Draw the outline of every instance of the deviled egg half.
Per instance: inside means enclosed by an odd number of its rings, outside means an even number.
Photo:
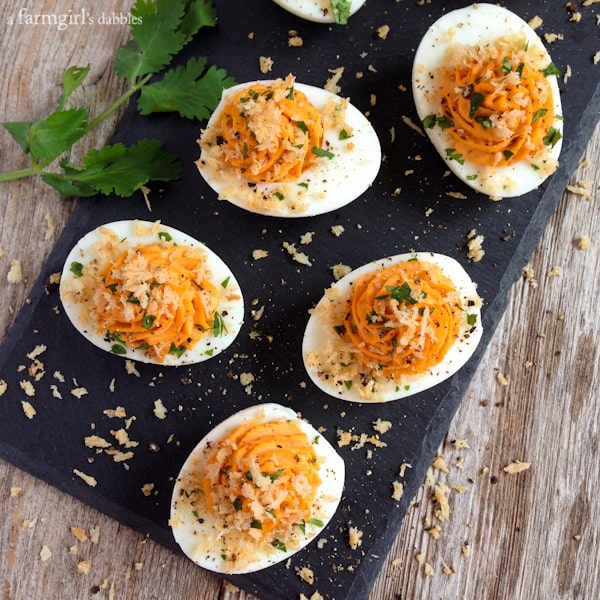
[[[526,22],[509,10],[492,4],[478,3],[448,13],[436,21],[426,32],[415,53],[412,77],[412,87],[417,113],[430,139],[451,170],[463,181],[476,190],[497,199],[522,195],[536,188],[556,170],[562,142],[563,120],[557,77],[559,72],[537,34]]]
[[[248,573],[265,568],[287,559],[300,550],[321,533],[334,515],[342,495],[345,475],[344,462],[331,445],[306,421],[289,408],[272,402],[243,409],[219,424],[198,443],[185,462],[176,480],[172,496],[170,524],[175,538],[185,554],[199,566],[221,573]]]
[[[302,352],[305,367],[312,381],[327,394],[346,400],[360,402],[384,402],[403,398],[425,390],[449,378],[469,360],[481,338],[481,301],[474,283],[461,265],[451,257],[430,252],[417,252],[388,257],[372,262],[352,271],[330,286],[311,313],[304,335]]]
[[[66,315],[81,334],[99,348],[137,361],[176,366],[204,361],[218,354],[233,342],[243,324],[244,308],[241,290],[231,270],[213,251],[187,234],[156,221],[123,220],[100,226],[82,237],[67,256],[61,277],[60,296]]]
[[[199,140],[201,154],[196,164],[202,176],[220,199],[252,212],[264,215],[284,217],[311,216],[339,209],[357,198],[371,185],[380,168],[381,150],[378,137],[366,117],[347,100],[320,88],[297,83],[292,75],[284,79],[261,81],[241,84],[224,90],[222,97]]]
[[[346,24],[349,17],[358,11],[364,4],[366,0],[274,0],[274,2],[292,14],[310,21],[321,23],[331,23]]]

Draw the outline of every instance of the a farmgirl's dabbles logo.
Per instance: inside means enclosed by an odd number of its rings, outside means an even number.
[[[70,26],[93,25],[98,25],[102,26],[111,25],[142,25],[142,18],[131,15],[131,13],[115,12],[103,12],[99,14],[93,15],[84,8],[78,11],[70,10],[64,13],[35,13],[26,8],[22,8],[15,15],[7,17],[7,25],[51,26],[56,28],[61,31],[65,30]]]

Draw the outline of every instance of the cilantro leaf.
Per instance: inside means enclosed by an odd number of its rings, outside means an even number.
[[[86,67],[71,66],[62,74],[62,82],[63,92],[59,101],[58,107],[59,111],[63,109],[67,100],[74,90],[78,88],[83,82],[90,70],[90,65]]]
[[[234,79],[226,76],[225,71],[212,66],[204,73],[207,61],[204,57],[190,59],[185,66],[180,66],[167,72],[161,81],[142,87],[137,106],[140,114],[144,115],[154,112],[178,112],[184,118],[203,120],[208,118],[219,102],[223,88],[229,87],[235,83]]]
[[[61,162],[65,175],[44,176],[44,180],[57,189],[64,198],[74,195],[93,195],[99,192],[106,195],[113,193],[122,197],[130,196],[143,185],[152,180],[168,181],[178,178],[181,173],[181,166],[173,154],[165,152],[161,142],[154,140],[141,139],[137,144],[128,147],[120,143],[105,146],[98,150],[90,150],[83,160],[83,166],[70,165],[65,161]]]
[[[13,122],[3,122],[2,124],[5,129],[10,133],[13,138],[19,145],[25,154],[30,153],[30,147],[28,137],[28,133],[34,121],[15,121]]]
[[[331,4],[334,18],[336,24],[347,24],[350,14],[351,4],[350,0],[331,0]]]
[[[58,110],[44,118],[33,122],[26,135],[32,157],[44,161],[53,159],[69,149],[72,145],[84,135],[89,113],[84,108],[73,108],[66,110]]]
[[[179,29],[185,36],[185,43],[187,43],[198,31],[202,26],[212,26],[216,25],[217,18],[217,14],[211,0],[188,0],[185,4],[185,14],[181,22]]]
[[[186,41],[186,35],[178,29],[184,16],[185,4],[180,0],[156,0],[155,4],[149,0],[137,0],[130,13],[135,19],[130,26],[131,33],[134,39],[117,50],[114,68],[118,75],[134,82],[140,76],[159,72],[171,62],[173,56],[180,51]]]
[[[93,187],[85,182],[77,181],[66,179],[64,175],[44,172],[41,175],[42,180],[59,192],[61,200],[65,200],[69,198],[80,197],[87,197],[95,195],[98,193]]]

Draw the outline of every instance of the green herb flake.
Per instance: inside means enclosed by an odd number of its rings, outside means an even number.
[[[558,130],[553,127],[551,127],[546,135],[543,139],[544,144],[553,148],[556,144],[562,137],[562,135],[559,130]]]
[[[467,314],[466,320],[468,325],[473,326],[476,324],[477,320],[477,315],[475,314]]]
[[[229,276],[221,282],[221,288],[222,286],[225,290],[229,284],[231,277],[232,276]]]
[[[152,315],[148,314],[144,314],[142,318],[141,324],[144,329],[151,329],[156,319],[156,317]]]
[[[172,241],[173,238],[172,237],[169,233],[165,231],[162,231],[158,233],[158,237],[162,240],[167,242]]]
[[[548,66],[544,69],[542,71],[543,75],[547,77],[552,75],[559,76],[561,75],[561,72],[556,66],[553,62],[550,62]]]
[[[219,337],[227,333],[228,331],[227,327],[222,316],[219,312],[215,312],[214,314],[213,333],[215,337]]]
[[[262,530],[262,522],[255,520],[254,520],[250,522],[250,527],[254,529]]]
[[[341,129],[339,133],[338,139],[341,141],[343,141],[353,137],[351,133],[350,135],[345,129]]]
[[[70,266],[70,271],[75,277],[79,277],[83,276],[83,264],[79,262],[75,261],[73,261]]]
[[[484,95],[478,92],[474,92],[471,97],[470,103],[469,114],[469,118],[473,118],[477,110],[483,101],[484,99]]]
[[[127,350],[123,345],[119,344],[113,344],[111,347],[111,352],[114,354],[119,355],[123,355],[127,354]]]
[[[454,160],[458,162],[460,165],[464,164],[464,159],[462,154],[458,153],[457,153],[455,148],[446,148],[445,150],[446,156],[448,160]]]
[[[315,146],[310,151],[318,157],[320,157],[327,158],[331,160],[335,155],[335,154],[324,149]]]
[[[308,133],[308,128],[305,122],[298,120],[300,121],[295,121],[296,126],[304,133]]]
[[[237,498],[233,501],[233,506],[236,511],[236,512],[241,510],[242,508],[242,503],[241,499]]]
[[[504,149],[503,154],[505,161],[510,161],[510,160],[514,155],[515,154],[511,151],[509,150],[505,150]]]
[[[345,379],[344,384],[347,390],[349,390],[352,388],[353,382],[352,380],[346,380]]]
[[[179,358],[185,353],[186,349],[183,345],[179,346],[175,345],[176,344],[172,342],[170,347],[169,350],[169,354],[171,354]]]
[[[283,552],[286,552],[286,548],[285,544],[281,541],[277,539],[274,539],[271,543],[275,548]]]
[[[539,119],[546,115],[548,111],[548,109],[539,109],[534,115],[532,119],[532,124]]]

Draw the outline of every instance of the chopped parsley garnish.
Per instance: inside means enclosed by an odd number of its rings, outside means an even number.
[[[308,133],[308,128],[305,122],[298,120],[300,121],[295,121],[296,126],[304,133]]]
[[[502,66],[501,69],[502,73],[507,74],[511,72],[512,70],[512,64],[510,58],[506,55],[503,60]]]
[[[446,156],[448,160],[454,160],[458,162],[460,165],[464,164],[464,160],[463,155],[457,152],[455,148],[446,148],[445,150]]]
[[[179,358],[184,354],[186,350],[185,346],[181,345],[180,346],[174,345],[176,344],[172,342],[170,347],[169,350],[169,354],[172,354]]]
[[[341,129],[339,133],[338,139],[341,141],[343,141],[353,137],[351,133],[350,135],[345,129]]]
[[[156,317],[152,315],[148,314],[145,314],[142,318],[141,324],[144,329],[151,329],[156,319]]]
[[[262,522],[255,520],[254,520],[250,522],[250,527],[254,529],[262,530]]]
[[[445,116],[437,117],[434,113],[425,117],[422,121],[423,128],[430,129],[437,125],[442,129],[446,129],[453,126],[453,121]]]
[[[230,276],[229,276],[221,282],[221,286],[226,289],[229,284],[230,280]]]
[[[475,121],[480,124],[483,128],[485,130],[486,130],[492,127],[492,122],[490,118],[488,117],[475,117]]]
[[[469,118],[473,118],[477,110],[483,101],[484,99],[484,95],[478,92],[474,92],[472,96],[471,96],[469,112]]]
[[[548,66],[544,69],[542,71],[543,75],[547,77],[547,76],[554,75],[558,76],[562,73],[560,71],[553,62],[550,62]]]
[[[554,147],[558,141],[562,138],[562,135],[559,130],[558,130],[553,127],[551,127],[546,135],[543,139],[544,145]]]
[[[468,325],[473,326],[476,324],[477,320],[477,315],[475,314],[468,314],[466,318],[467,322]]]
[[[546,115],[548,111],[548,109],[539,109],[534,115],[532,119],[532,123]]]
[[[233,501],[234,510],[238,511],[242,509],[242,503],[241,499],[237,498]]]
[[[275,548],[283,552],[286,552],[286,547],[284,543],[279,540],[275,539],[270,543],[275,547]]]
[[[119,344],[113,344],[111,347],[111,352],[118,355],[125,355],[127,352],[127,350],[123,345]]]
[[[73,261],[70,266],[70,270],[76,278],[77,277],[81,277],[83,274],[83,264],[79,262],[75,261]]]
[[[514,153],[512,151],[508,150],[504,150],[503,153],[504,158],[507,162],[508,161],[514,156]]]
[[[326,158],[331,159],[335,156],[335,154],[331,152],[321,148],[315,146],[310,151],[318,157],[322,157]]]
[[[158,233],[158,236],[161,240],[166,241],[172,241],[172,237],[169,233],[165,231],[162,231]]]
[[[228,330],[223,318],[219,312],[215,312],[214,315],[213,332],[216,338],[228,332]]]

